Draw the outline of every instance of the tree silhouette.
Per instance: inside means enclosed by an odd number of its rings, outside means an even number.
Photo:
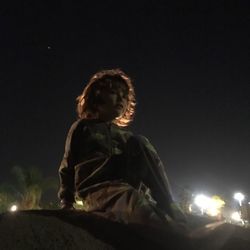
[[[43,192],[49,189],[56,189],[57,187],[57,182],[54,178],[50,177],[44,178],[40,169],[36,167],[25,168],[18,166],[14,166],[11,171],[12,173],[15,177],[15,183],[13,187],[14,187],[15,191],[19,198],[20,202],[19,204],[20,208],[25,210],[28,209],[40,209],[40,203]]]

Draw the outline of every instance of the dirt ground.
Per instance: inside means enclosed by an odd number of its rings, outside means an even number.
[[[148,249],[159,250],[164,249],[179,250],[183,249],[187,250],[191,249],[198,250],[250,250],[250,231],[243,228],[222,222],[213,222],[205,221],[200,218],[192,217],[189,218],[189,224],[192,225],[192,230],[189,235],[188,239],[177,234],[167,231],[161,232],[146,228],[142,226],[132,225],[129,226],[109,221],[83,212],[55,210],[32,210],[28,211],[20,211],[13,213],[7,213],[0,215],[0,249],[3,250],[58,250],[73,250],[87,249],[91,250],[136,249]]]

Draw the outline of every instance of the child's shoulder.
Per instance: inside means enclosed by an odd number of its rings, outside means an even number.
[[[75,121],[74,121],[70,128],[70,131],[77,131],[82,129],[88,125],[89,123],[90,125],[90,121],[86,119],[79,119]]]
[[[89,125],[97,123],[96,122],[96,120],[90,119],[79,119],[75,121],[72,125],[72,127],[80,127]]]

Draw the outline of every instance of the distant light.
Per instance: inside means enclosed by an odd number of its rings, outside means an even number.
[[[17,205],[13,205],[10,207],[10,211],[13,212],[17,211],[18,209]]]
[[[218,216],[220,213],[219,209],[216,207],[210,207],[209,209],[208,207],[207,213],[211,216]]]
[[[206,196],[202,194],[199,194],[198,196],[197,194],[194,200],[194,203],[199,207],[202,215],[203,215],[206,209],[208,208],[209,204],[209,198]]]
[[[242,205],[242,201],[246,198],[245,197],[242,193],[239,192],[234,194],[234,199],[238,201],[240,206]]]
[[[239,222],[242,221],[241,216],[239,212],[234,212],[231,214],[231,218],[235,221]]]
[[[204,212],[209,215],[212,216],[218,216],[220,213],[221,215],[221,209],[225,204],[225,202],[218,196],[208,197],[202,194],[200,194],[195,197],[194,202],[201,210],[201,213],[204,214]]]
[[[208,206],[209,202],[209,198],[206,196],[202,194],[200,194],[196,196],[194,200],[194,203],[199,207],[203,209],[206,209]]]

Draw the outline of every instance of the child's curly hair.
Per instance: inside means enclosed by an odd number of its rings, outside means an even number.
[[[84,89],[81,95],[77,97],[76,102],[77,100],[77,112],[80,119],[92,119],[97,118],[96,110],[96,106],[98,103],[98,94],[102,89],[119,87],[124,86],[124,90],[127,95],[128,103],[127,108],[123,115],[117,118],[112,122],[120,126],[124,126],[122,127],[128,126],[133,119],[135,111],[135,106],[136,104],[134,88],[131,80],[129,76],[125,74],[122,70],[118,69],[113,69],[109,70],[103,70],[98,72],[91,77],[87,85]]]

